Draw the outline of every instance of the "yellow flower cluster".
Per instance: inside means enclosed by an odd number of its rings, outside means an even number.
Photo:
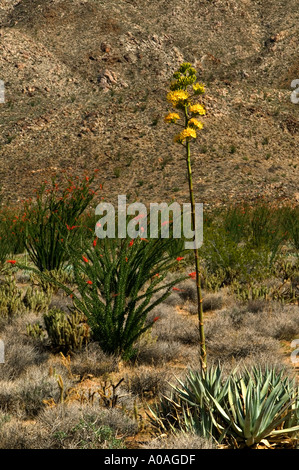
[[[174,106],[177,106],[179,104],[185,104],[187,101],[189,97],[189,95],[186,91],[182,90],[176,90],[174,91],[170,91],[167,95],[167,100],[171,102]]]
[[[193,87],[194,93],[200,95],[198,94],[203,94],[205,91],[204,85],[199,83],[197,83],[193,85]]]
[[[179,118],[180,120],[180,118],[179,114],[175,113],[169,113],[169,114],[165,116],[164,120],[169,123],[175,123]]]
[[[195,118],[191,118],[188,122],[188,126],[194,127],[198,129],[202,129],[203,127],[203,123],[199,121]]]
[[[178,143],[181,143],[188,138],[193,138],[195,139],[197,137],[195,129],[193,129],[189,127],[186,127],[181,133],[176,136],[175,135],[174,141]]]
[[[190,105],[189,110],[192,114],[206,115],[206,111],[205,109],[202,105],[198,104],[193,104],[195,105]]]

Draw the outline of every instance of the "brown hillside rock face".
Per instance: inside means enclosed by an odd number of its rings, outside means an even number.
[[[200,80],[207,86],[204,101],[207,111],[200,137],[192,147],[194,186],[197,201],[212,205],[225,204],[243,199],[252,201],[261,196],[273,200],[298,202],[298,131],[298,105],[291,102],[291,81],[299,78],[298,59],[298,34],[299,16],[297,0],[265,0],[261,2],[246,0],[187,1],[133,0],[108,1],[80,0],[0,0],[0,78],[5,84],[5,103],[0,103],[0,178],[5,197],[14,202],[33,193],[34,187],[42,181],[51,167],[79,174],[86,170],[99,169],[99,177],[107,190],[105,197],[115,201],[118,194],[130,194],[131,198],[147,202],[170,201],[174,197],[180,202],[186,202],[188,195],[183,148],[172,142],[176,128],[167,125],[162,118],[171,109],[165,99],[172,74],[183,61],[190,61],[198,71]]]

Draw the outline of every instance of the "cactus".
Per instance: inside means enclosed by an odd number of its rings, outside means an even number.
[[[26,326],[27,334],[35,339],[38,339],[43,340],[45,335],[45,332],[42,326],[38,323],[33,323],[35,324],[27,324]]]
[[[24,312],[24,306],[22,302],[22,292],[18,288],[14,276],[6,276],[4,280],[5,281],[1,281],[0,290],[0,307],[1,317],[7,318],[11,318],[15,316]]]
[[[53,308],[43,315],[46,330],[52,347],[58,351],[66,352],[80,350],[88,341],[90,337],[90,330],[86,322],[85,316],[81,313],[77,311],[73,311],[69,315],[59,309]]]
[[[73,273],[69,266],[65,267],[67,268],[54,269],[50,271],[46,270],[43,271],[43,277],[39,271],[32,271],[30,275],[30,279],[32,283],[37,283],[40,288],[41,288],[46,295],[50,296],[57,293],[59,290],[59,284],[72,284],[74,280]]]
[[[35,289],[31,286],[26,290],[26,292],[23,298],[23,303],[26,309],[37,312],[40,312],[45,310],[47,311],[49,305],[52,297],[51,292],[46,292]]]

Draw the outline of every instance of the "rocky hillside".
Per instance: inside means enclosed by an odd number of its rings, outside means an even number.
[[[166,97],[170,76],[183,61],[190,61],[199,72],[200,79],[206,84],[205,104],[208,111],[201,137],[192,149],[197,202],[217,204],[244,199],[253,200],[261,194],[268,198],[299,201],[298,141],[299,123],[299,106],[291,102],[291,80],[299,78],[298,45],[299,12],[297,0],[150,0],[0,0],[0,78],[5,82],[6,100],[0,107],[0,168],[1,184],[6,198],[13,202],[32,193],[34,187],[52,171],[66,170],[76,174],[97,168],[108,199],[123,194],[146,201],[171,200],[186,201],[188,193],[185,164],[180,147],[173,143],[173,129],[164,123],[163,118],[169,108]]]

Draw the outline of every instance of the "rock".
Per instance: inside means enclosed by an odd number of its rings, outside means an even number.
[[[241,72],[241,78],[249,78],[249,73],[247,71],[243,70]]]
[[[111,45],[107,43],[103,42],[100,47],[102,52],[108,53],[111,52]]]
[[[102,72],[101,71],[97,79],[97,80],[99,84],[102,88],[110,88],[112,85],[117,83],[117,79],[115,73],[107,69]]]
[[[129,63],[135,64],[137,62],[137,58],[135,54],[131,53],[127,53],[124,55],[124,59]]]

